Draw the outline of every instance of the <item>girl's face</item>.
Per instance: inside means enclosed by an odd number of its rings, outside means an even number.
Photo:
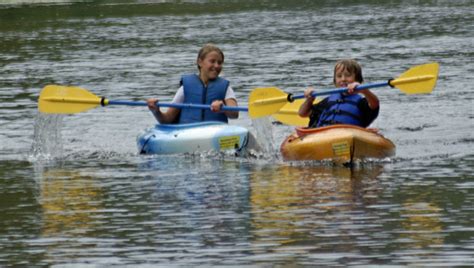
[[[344,66],[340,66],[336,68],[335,75],[335,86],[338,87],[346,87],[351,83],[355,82],[355,75],[354,73],[350,73]]]
[[[205,59],[198,59],[198,64],[200,67],[200,75],[202,79],[203,77],[206,81],[216,79],[220,73],[222,69],[223,61],[222,57],[219,53],[215,51],[211,51],[203,58]]]

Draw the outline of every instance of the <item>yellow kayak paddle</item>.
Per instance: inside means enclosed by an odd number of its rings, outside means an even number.
[[[78,87],[72,87],[56,85],[48,85],[42,90],[40,94],[38,108],[41,113],[68,114],[83,112],[98,106],[117,105],[140,106],[148,106],[145,101],[108,100],[108,99],[99,97],[85,89]],[[210,109],[210,105],[183,103],[170,103],[158,102],[157,105],[161,107],[169,107],[195,109]],[[248,107],[223,106],[220,110],[237,111],[248,111]]]
[[[148,104],[143,101],[139,101],[109,100],[105,98],[97,96],[84,88],[72,86],[48,85],[41,92],[39,98],[38,108],[41,113],[66,114],[71,114],[83,112],[94,108],[98,106],[117,105],[140,106],[145,106]],[[298,117],[298,111],[299,107],[298,102],[289,104],[296,108],[293,108],[288,107],[282,110],[281,115],[278,111],[273,115],[280,116],[277,120],[281,121],[282,123],[289,124],[289,120],[292,120],[296,123],[305,119]],[[158,102],[157,105],[163,107],[187,108],[198,109],[210,109],[210,105],[193,104],[185,103],[172,103]],[[225,110],[242,111],[247,112],[249,108],[245,107],[224,106],[220,109]],[[293,120],[296,115],[298,120]]]
[[[283,124],[287,125],[304,127],[308,126],[309,121],[309,117],[300,117],[298,113],[300,106],[304,103],[305,99],[298,99],[294,101],[286,103],[282,108],[272,115],[273,118]],[[318,103],[322,99],[315,99],[313,103],[314,104]]]
[[[361,90],[365,89],[389,86],[396,88],[406,94],[426,94],[432,92],[437,80],[439,68],[439,63],[429,63],[427,64],[419,65],[411,68],[395,79],[390,79],[385,82],[366,84],[358,86],[355,90]],[[252,91],[249,97],[249,113],[250,117],[255,118],[271,115],[279,111],[286,104],[295,100],[304,98],[303,94],[294,96],[283,91],[275,87],[271,87],[267,88],[257,88]],[[329,95],[335,93],[341,93],[347,91],[347,88],[340,88],[321,92],[313,92],[313,96]]]

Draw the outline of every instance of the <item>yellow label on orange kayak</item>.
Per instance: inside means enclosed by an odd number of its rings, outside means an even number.
[[[335,156],[346,156],[350,155],[350,149],[349,144],[347,141],[343,141],[345,142],[332,143],[332,148]]]
[[[239,136],[226,136],[228,137],[223,137],[219,139],[219,145],[221,150],[232,149],[239,148],[240,138]]]

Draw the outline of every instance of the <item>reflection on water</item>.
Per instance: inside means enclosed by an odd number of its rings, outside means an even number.
[[[3,243],[0,259],[7,258],[18,264],[21,255],[29,263],[53,264],[64,261],[71,264],[100,263],[117,264],[130,263],[134,264],[155,263],[175,265],[202,265],[215,264],[240,265],[261,263],[311,265],[366,265],[392,262],[400,264],[436,263],[453,242],[465,238],[456,236],[463,232],[469,233],[470,215],[463,209],[471,200],[456,200],[453,195],[440,196],[435,193],[452,182],[438,181],[439,187],[431,179],[415,180],[402,178],[410,173],[403,172],[397,177],[391,176],[390,166],[374,164],[346,168],[337,166],[292,166],[280,164],[251,164],[221,155],[154,156],[142,156],[134,163],[124,161],[118,155],[102,161],[97,165],[65,161],[60,163],[36,163],[33,170],[27,171],[35,180],[16,180],[19,171],[5,174],[0,182],[2,191],[17,192],[4,207],[2,230],[16,237],[15,242]],[[455,249],[452,254],[465,257],[449,264],[463,264],[471,254]],[[465,191],[468,184],[453,183]],[[7,215],[22,215],[15,221]],[[445,211],[441,205],[452,208]]]
[[[382,172],[383,168],[379,166],[366,169],[357,169],[322,167],[300,167],[282,166],[273,170],[264,169],[251,174],[251,187],[252,223],[254,238],[253,245],[258,252],[272,244],[272,250],[280,252],[308,253],[316,249],[323,251],[333,252],[337,247],[345,251],[357,246],[351,238],[361,236],[362,225],[374,217],[359,208],[376,202],[378,194],[381,190],[376,177]]]
[[[443,229],[441,209],[434,204],[423,202],[417,202],[414,200],[408,200],[403,204],[403,208],[400,212],[400,215],[403,219],[401,223],[402,230],[400,233],[400,242],[406,245],[405,250],[416,249],[420,249],[430,247],[435,247],[443,244],[444,240],[444,236],[442,233]],[[426,200],[422,196],[419,200]]]
[[[101,190],[91,177],[84,175],[77,171],[71,171],[54,169],[43,172],[41,178],[37,178],[38,182],[39,192],[38,201],[43,211],[42,226],[42,235],[44,238],[60,236],[65,233],[74,236],[81,236],[97,228],[97,223],[94,219],[94,215],[101,209]]]
[[[275,169],[263,169],[252,174],[250,181],[251,194],[250,198],[252,217],[251,223],[253,236],[252,247],[255,254],[268,254],[269,250],[276,255],[268,258],[288,261],[300,254],[305,257],[301,263],[311,264],[334,265],[345,259],[347,263],[360,264],[367,264],[380,259],[378,255],[395,246],[400,248],[399,254],[403,254],[424,248],[440,246],[444,243],[443,225],[441,221],[441,212],[435,203],[427,203],[422,194],[419,199],[424,201],[407,200],[399,206],[395,203],[387,203],[384,186],[380,181],[379,175],[383,173],[383,166],[375,166],[355,169],[324,167],[296,167],[282,166]],[[420,252],[418,257],[434,257],[432,252]],[[394,221],[386,217],[396,212],[400,217]]]

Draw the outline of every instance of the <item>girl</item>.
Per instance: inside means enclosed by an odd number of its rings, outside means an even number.
[[[185,108],[181,109],[172,107],[168,108],[166,112],[162,112],[156,104],[159,99],[153,98],[147,100],[148,107],[152,112],[156,119],[161,123],[188,123],[206,121],[219,121],[228,122],[228,118],[238,118],[238,111],[221,111],[222,105],[231,106],[237,106],[237,101],[233,90],[226,79],[219,77],[224,60],[224,54],[219,48],[211,44],[206,44],[200,50],[197,57],[197,66],[200,74],[183,75],[180,82],[181,85],[174,97],[172,103],[210,104],[211,110],[199,109],[189,109]]]
[[[315,90],[311,88],[306,89],[304,93],[306,100],[301,106],[299,110],[300,117],[310,117],[310,121],[308,127],[312,128],[338,124],[348,124],[366,127],[372,123],[378,115],[379,111],[379,99],[368,89],[356,91],[356,87],[363,82],[362,71],[360,66],[356,61],[349,59],[345,59],[337,62],[334,68],[334,77],[333,81],[336,87],[342,88],[347,87],[348,91],[344,93],[337,93],[333,94],[319,102],[313,105],[314,97],[310,94]]]

